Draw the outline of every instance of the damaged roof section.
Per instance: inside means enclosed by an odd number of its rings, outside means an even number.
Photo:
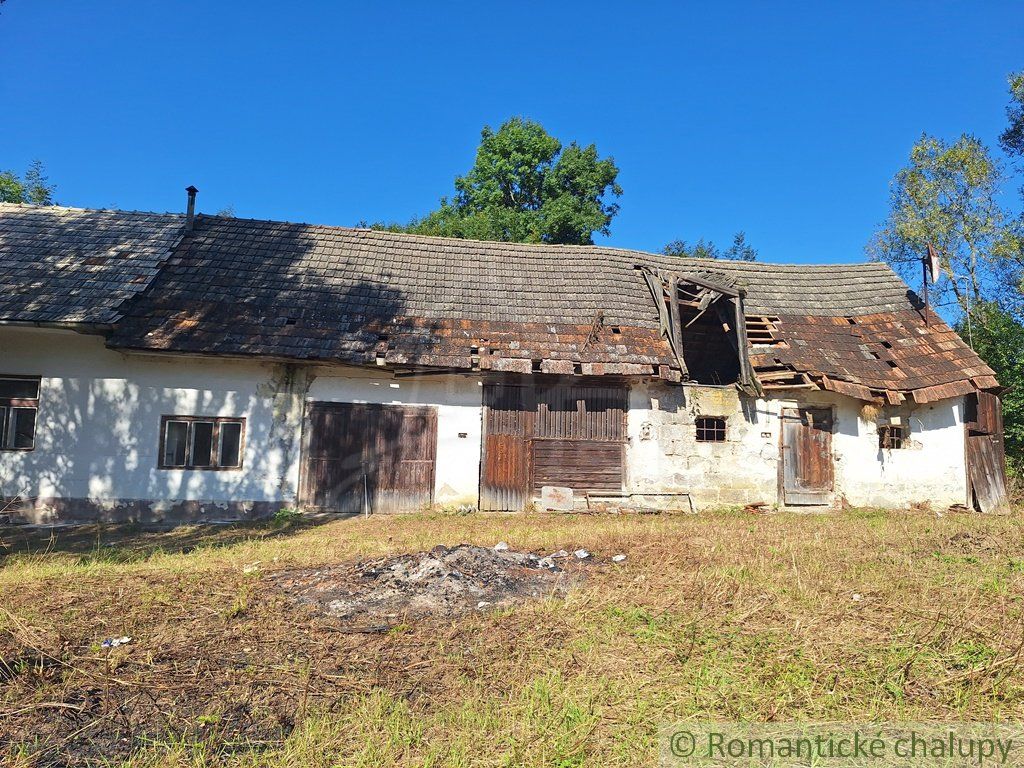
[[[15,322],[66,324],[112,324],[120,318],[122,304],[147,289],[183,234],[184,217],[176,215],[32,206],[0,203],[0,320]]]
[[[262,357],[385,366],[401,371],[438,370],[552,374],[652,376],[714,384],[733,384],[750,395],[795,388],[824,388],[866,400],[925,402],[998,386],[990,369],[933,313],[925,320],[917,297],[885,264],[785,265],[683,258],[598,246],[554,246],[437,238],[379,231],[200,215],[186,234],[184,216],[0,204],[0,321],[90,324],[107,333],[107,345],[116,349]]]
[[[933,312],[929,312],[927,325],[923,309],[897,312],[841,316],[783,315],[748,319],[748,327],[754,326],[758,333],[751,338],[751,362],[759,379],[767,390],[800,387],[827,389],[865,400],[881,400],[889,404],[900,404],[908,394],[919,404],[998,387],[993,371]]]
[[[114,347],[216,354],[261,355],[398,367],[530,373],[649,375],[679,379],[670,347],[660,332],[655,308],[633,269],[633,261],[615,251],[432,238],[377,231],[202,216],[151,289],[137,303],[109,340]]]

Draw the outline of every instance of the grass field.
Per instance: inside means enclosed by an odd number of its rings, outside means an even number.
[[[91,526],[45,534],[0,528],[0,763],[14,765],[361,766],[632,766],[656,763],[656,725],[671,720],[935,720],[1024,718],[1024,518],[857,510],[825,515],[719,513],[671,516],[411,516],[340,520],[318,525],[189,527],[162,533]],[[352,634],[287,602],[266,577],[282,569],[465,542],[492,545],[501,539],[525,551],[586,548],[602,556],[626,553],[624,564],[594,567],[587,582],[566,596],[454,621],[404,623],[383,634]],[[102,638],[131,635],[128,645],[102,650]]]

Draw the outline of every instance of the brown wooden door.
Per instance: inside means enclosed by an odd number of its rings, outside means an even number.
[[[834,473],[832,451],[833,416],[830,408],[801,408],[797,409],[784,409],[782,415],[782,487],[784,503],[788,505],[825,505],[830,503],[834,484]]]
[[[1009,512],[1009,506],[1005,468],[1005,455],[1001,401],[999,397],[989,393],[982,392],[965,399],[966,460],[970,502],[973,508],[980,512]]]
[[[400,511],[425,507],[432,503],[436,454],[436,409],[431,407],[317,402],[309,405],[302,474],[300,485],[300,503],[307,508],[348,513]]]
[[[530,501],[531,458],[530,445],[535,420],[536,398],[532,387],[489,383],[484,386],[484,430],[480,498],[480,509],[495,511],[521,511]]]
[[[566,486],[577,492],[619,493],[623,490],[626,398],[628,393],[622,385],[594,384],[570,385],[534,381],[527,384],[488,383],[484,389],[484,434],[480,505],[483,510],[522,510],[544,485]]]

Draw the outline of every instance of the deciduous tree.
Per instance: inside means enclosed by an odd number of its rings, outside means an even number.
[[[912,147],[908,165],[900,169],[893,180],[890,213],[882,228],[867,247],[874,258],[888,262],[913,285],[920,284],[922,272],[921,263],[929,242],[938,250],[942,272],[948,278],[935,287],[939,304],[952,297],[964,312],[970,303],[1000,299],[1005,277],[1012,270],[1020,244],[1012,217],[1000,206],[999,197],[1005,177],[1001,167],[978,138],[964,134],[952,144],[926,134]]]
[[[574,142],[564,146],[538,123],[520,118],[512,118],[495,131],[488,127],[483,129],[474,164],[466,175],[455,178],[455,195],[442,199],[437,210],[406,225],[373,225],[379,228],[433,235],[518,242],[592,244],[594,233],[609,234],[611,222],[620,207],[609,199],[623,193],[617,182],[618,169],[612,158],[601,158],[593,144],[583,147]]]

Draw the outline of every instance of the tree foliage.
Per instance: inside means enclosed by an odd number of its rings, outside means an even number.
[[[622,191],[616,180],[619,171],[612,158],[601,158],[593,144],[583,147],[574,142],[564,146],[538,123],[520,118],[511,118],[496,131],[487,126],[483,129],[474,164],[467,174],[455,179],[455,196],[443,198],[437,210],[406,225],[373,225],[378,228],[432,235],[517,242],[591,244],[595,233],[609,234],[611,221],[620,208],[607,198],[620,196]]]
[[[912,147],[908,165],[898,171],[893,181],[890,213],[882,228],[867,247],[873,258],[887,261],[913,285],[920,282],[922,258],[930,242],[937,250],[945,280],[936,287],[939,303],[952,297],[965,312],[969,303],[998,298],[1007,278],[1015,279],[1022,242],[1017,224],[999,204],[999,197],[1005,177],[1001,167],[978,138],[965,134],[952,144],[926,134]]]
[[[49,184],[41,161],[36,160],[29,167],[22,178],[11,171],[0,171],[0,202],[40,205],[54,205],[53,192],[56,186]]]
[[[1003,184],[1008,180],[1008,171],[977,138],[964,134],[952,144],[924,134],[912,149],[909,162],[893,179],[890,214],[868,248],[873,257],[889,262],[915,286],[922,278],[921,261],[930,242],[938,251],[944,280],[931,289],[938,308],[948,303],[959,309],[957,328],[965,338],[968,334],[967,311],[975,350],[995,372],[1005,391],[1002,395],[1007,456],[1010,470],[1024,475],[1024,241],[1024,214],[1012,212],[1001,205]],[[1009,124],[999,139],[1002,149],[1012,157],[1024,157],[1024,72],[1010,76],[1011,106],[1007,109]]]
[[[706,241],[702,238],[692,245],[683,240],[674,240],[665,245],[662,251],[665,255],[684,257],[722,259],[752,262],[757,260],[757,251],[747,242],[745,232],[741,231],[735,234],[731,245],[723,251],[711,241]]]
[[[1011,103],[1007,108],[1008,126],[1000,137],[1000,143],[1006,154],[1024,157],[1024,71],[1010,75],[1008,79],[1011,98]]]

